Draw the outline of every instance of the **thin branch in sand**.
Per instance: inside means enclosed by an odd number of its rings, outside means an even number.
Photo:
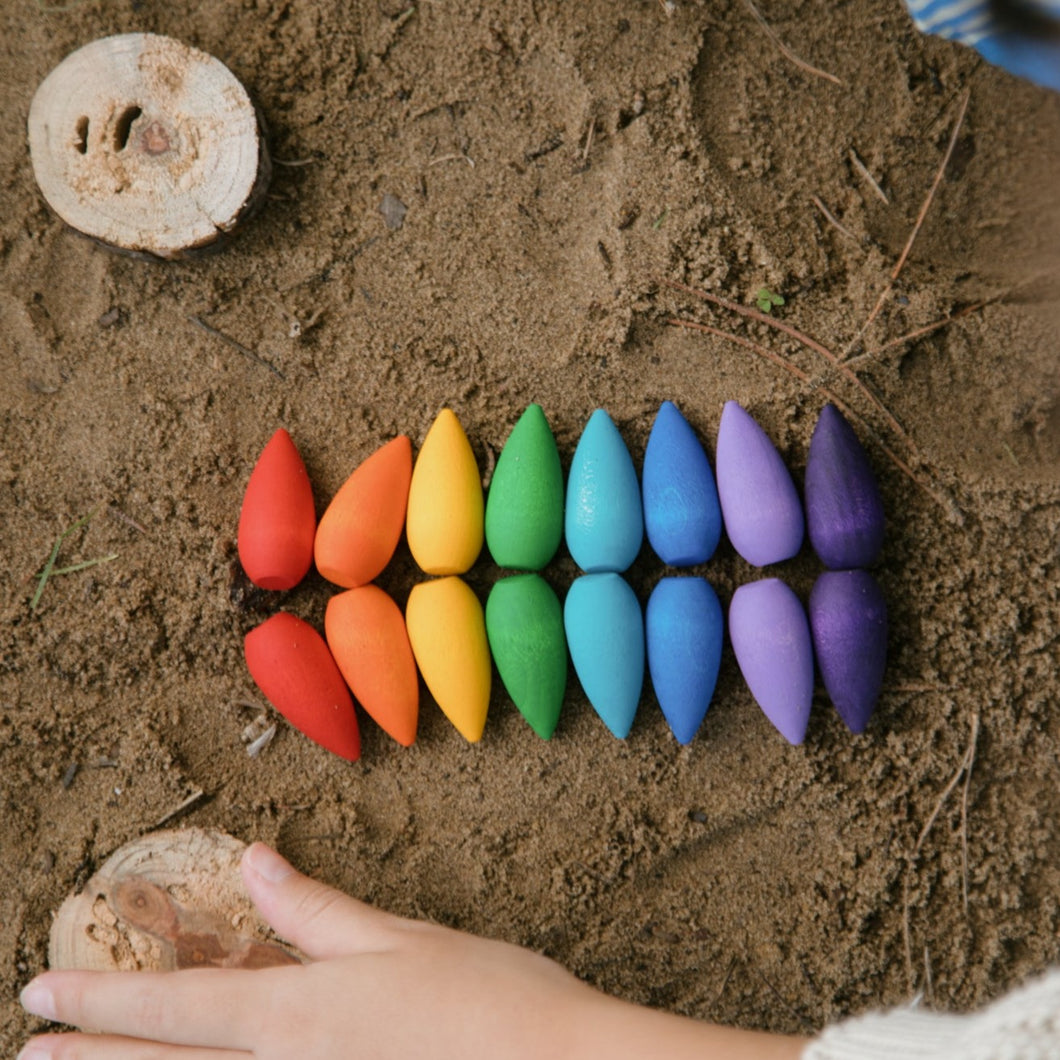
[[[964,910],[967,915],[969,904],[968,885],[968,814],[969,792],[977,745],[979,722],[979,717],[976,713],[973,717],[971,738],[966,758],[965,781],[962,794],[961,809],[962,869],[962,891]]]
[[[426,166],[430,167],[450,161],[463,161],[467,163],[471,169],[475,168],[475,164],[472,158],[464,152],[459,153],[453,153],[437,157],[428,161]]]
[[[914,857],[919,854],[927,837],[931,831],[946,802],[959,782],[967,767],[968,761],[968,751],[966,751],[957,770],[941,793],[929,817],[922,828],[915,845],[913,853]],[[978,726],[978,717],[974,716],[972,726],[973,733],[972,738],[974,741]]]
[[[804,72],[828,81],[836,85],[843,86],[842,80],[832,74],[813,66],[800,58],[786,46],[777,33],[767,22],[753,2],[753,0],[744,0],[745,5],[762,29],[786,58]]]
[[[148,532],[144,526],[121,510],[117,506],[112,504],[108,508],[109,514],[123,522],[128,526],[142,534],[147,534]]]
[[[921,480],[908,463],[903,460],[886,445],[866,421],[830,390],[818,384],[809,374],[782,356],[754,341],[703,323],[675,318],[668,318],[665,322],[670,325],[700,331],[741,345],[785,370],[813,389],[818,391],[829,401],[836,405],[844,415],[859,422],[875,439],[884,453],[899,470],[937,502],[949,506],[948,500],[935,494],[929,486]]]
[[[811,201],[831,225],[844,236],[855,242],[859,242],[858,238],[852,231],[842,224],[826,206],[818,196],[815,194],[811,196]]]
[[[991,303],[993,299],[987,299],[965,307],[953,313],[907,333],[857,357],[848,359],[845,363],[851,366],[856,365],[864,361],[874,359],[880,354],[924,336],[947,326],[954,321],[971,314]]]
[[[931,186],[922,204],[911,232],[887,283],[881,292],[877,301],[865,322],[848,347],[847,354],[876,318],[903,269],[933,201],[956,145],[958,135],[964,119],[970,98],[970,91],[966,91],[961,101],[948,145],[938,168]]]
[[[265,367],[284,382],[286,378],[283,372],[257,353],[228,335],[208,324],[196,315],[188,315],[188,321],[236,350],[245,357]]]
[[[672,280],[663,280],[666,286],[688,293],[748,318],[765,324],[788,335],[807,348],[817,353],[830,363],[844,378],[858,389],[886,420],[891,429],[900,437],[919,461],[919,456],[915,444],[897,419],[855,373],[830,350],[817,340],[787,323],[759,311],[713,294]]]
[[[902,271],[939,187],[956,145],[970,99],[970,90],[966,90],[960,104],[948,144],[935,177],[920,210],[907,242],[891,274],[891,282],[896,281]]]
[[[722,983],[715,997],[711,1009],[717,1006],[725,992],[738,960],[737,956],[733,956],[730,961],[722,981]]]
[[[187,814],[208,796],[203,789],[196,789],[179,804],[161,817],[152,827],[156,829],[171,823]]]
[[[879,184],[865,165],[858,156],[852,147],[849,152],[849,157],[856,170],[865,180],[880,200],[886,205],[890,205],[889,199]]]
[[[704,290],[672,280],[663,279],[664,285],[684,292],[753,320],[763,323],[790,336],[801,344],[819,354],[835,366],[839,366],[838,358],[826,347],[818,341],[789,324],[770,315]]]
[[[596,120],[594,116],[589,125],[585,143],[582,154],[582,166],[587,165],[590,152],[594,137],[596,125]]]
[[[962,887],[967,911],[967,795],[971,772],[976,752],[979,727],[979,716],[976,712],[971,719],[969,743],[958,768],[943,790],[918,837],[906,870],[914,866],[926,840],[945,804],[961,779],[962,775],[966,777],[964,794],[962,800]],[[911,991],[914,985],[911,939],[909,888],[909,871],[903,877],[903,938],[907,975]]]

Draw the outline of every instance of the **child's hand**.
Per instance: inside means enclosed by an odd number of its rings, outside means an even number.
[[[301,875],[268,847],[255,843],[243,856],[243,876],[251,896],[274,930],[307,953],[311,963],[258,970],[201,969],[176,972],[48,972],[29,983],[21,997],[26,1009],[44,1018],[99,1032],[43,1035],[29,1042],[18,1060],[234,1060],[238,1057],[328,1060],[488,1057],[492,1060],[608,1056],[613,1060],[634,1056],[783,1058],[798,1056],[799,1040],[725,1029],[638,1008],[600,995],[546,958],[519,948],[388,915]]]

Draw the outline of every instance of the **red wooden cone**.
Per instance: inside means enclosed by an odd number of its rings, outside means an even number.
[[[254,584],[264,589],[285,590],[294,587],[306,574],[312,562],[316,519],[311,484],[304,464],[288,432],[281,428],[275,432],[256,463],[247,486],[240,515],[238,534],[238,549],[240,561],[247,575]]]
[[[311,625],[291,614],[280,611],[246,635],[244,645],[247,666],[255,682],[273,706],[304,734],[330,751],[352,762],[360,756],[360,735],[352,698],[340,672],[324,640]]]

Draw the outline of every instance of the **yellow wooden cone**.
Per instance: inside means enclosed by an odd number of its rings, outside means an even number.
[[[462,574],[470,569],[481,551],[484,534],[484,501],[480,473],[467,437],[455,414],[447,408],[440,412],[424,440],[413,470],[409,493],[406,526],[408,544],[414,560],[426,573],[438,575]]]
[[[471,588],[459,577],[452,576],[418,584],[411,590],[406,607],[406,622],[413,653],[427,687],[440,707],[458,731],[470,742],[477,742],[482,736],[489,704],[492,671],[482,606]]]

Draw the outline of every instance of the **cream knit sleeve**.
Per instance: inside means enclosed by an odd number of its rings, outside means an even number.
[[[804,1050],[801,1060],[988,1060],[1060,1060],[1060,967],[1004,996],[980,1012],[964,1015],[941,1014],[911,1007],[860,1016],[828,1028]]]

